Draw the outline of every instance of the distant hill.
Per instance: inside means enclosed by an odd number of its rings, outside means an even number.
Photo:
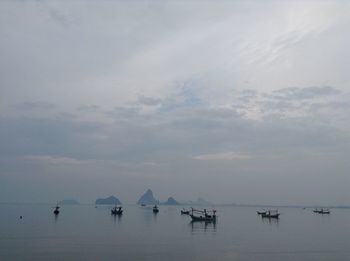
[[[197,200],[197,204],[200,205],[212,205],[212,203],[204,199],[199,197]]]
[[[144,204],[148,205],[159,204],[159,201],[158,200],[154,198],[152,190],[148,189],[140,198],[137,202],[137,204]]]
[[[113,196],[109,196],[111,197],[104,198],[100,198],[96,199],[95,204],[98,205],[119,205],[123,203],[117,198]]]
[[[179,204],[173,197],[169,197],[167,201],[162,203],[164,205],[179,205]]]
[[[195,201],[188,200],[190,201],[182,200],[178,202],[182,205],[201,205],[205,206],[212,205],[214,204],[202,198],[199,198]]]
[[[73,199],[66,199],[61,201],[57,204],[62,205],[77,205],[81,204],[77,201]]]

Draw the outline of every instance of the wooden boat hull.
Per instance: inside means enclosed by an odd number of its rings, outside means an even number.
[[[261,218],[271,218],[278,219],[280,215],[280,213],[274,214],[266,214],[268,213],[260,215],[263,217]]]
[[[123,211],[113,211],[112,209],[111,214],[114,215],[122,215]]]
[[[313,211],[314,213],[321,214],[330,214],[330,211]]]
[[[192,221],[196,221],[209,222],[215,222],[216,220],[216,216],[212,217],[195,216],[191,214],[190,216],[192,219]]]

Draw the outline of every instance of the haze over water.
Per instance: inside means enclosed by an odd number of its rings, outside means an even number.
[[[173,198],[180,202],[212,202],[219,205],[350,206],[350,1],[338,0],[230,0],[173,0],[109,1],[89,0],[59,1],[22,1],[0,0],[0,260],[264,260],[349,260],[349,209],[336,209],[328,216],[316,215],[309,210],[293,208],[280,209],[282,213],[279,223],[263,221],[254,212],[258,209],[237,207],[219,207],[217,225],[197,223],[190,225],[188,216],[180,216],[178,207],[163,207],[155,217],[150,209],[132,205],[148,187],[154,190],[154,202],[164,202]],[[114,194],[125,206],[125,214],[119,219],[112,219],[108,208],[85,205],[62,207],[62,211],[55,220],[51,206],[36,203],[73,199],[88,203]],[[34,203],[10,205],[3,202]],[[206,200],[192,201],[199,197]]]
[[[143,207],[132,205],[126,205],[124,214],[119,218],[110,215],[110,207],[102,206],[96,208],[92,205],[63,206],[59,215],[55,218],[50,205],[20,205],[0,204],[0,260],[7,260],[243,260],[270,260],[348,260],[350,256],[350,211],[346,209],[333,209],[331,215],[316,215],[311,209],[291,208],[283,208],[279,209],[282,214],[280,220],[265,220],[256,214],[256,208],[250,207],[217,207],[218,213],[218,220],[216,224],[206,223],[190,223],[190,216],[180,215],[181,207],[169,206],[161,206],[158,215],[153,214],[151,207]],[[19,219],[19,215],[23,215],[23,219]]]

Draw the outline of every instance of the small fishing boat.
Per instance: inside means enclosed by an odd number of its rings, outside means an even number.
[[[190,211],[188,210],[183,209],[182,211],[181,209],[181,215],[190,215]]]
[[[216,210],[208,211],[205,208],[202,212],[202,210],[197,210],[193,208],[192,208],[190,216],[192,220],[193,221],[197,221],[212,222],[216,222],[217,217],[216,214]],[[213,214],[208,214],[211,213]]]
[[[257,211],[258,216],[259,215],[263,215],[267,213],[267,211],[265,210],[261,211]]]
[[[313,210],[314,213],[321,214],[330,214],[330,210],[328,209],[322,209],[324,208],[319,209],[315,208],[317,209]]]
[[[54,210],[53,212],[56,216],[57,215],[60,213],[59,209],[61,208],[57,205]]]
[[[278,213],[278,210],[267,210],[266,212],[261,214],[261,217],[264,218],[271,218],[278,219],[280,215],[280,213]]]
[[[156,204],[153,208],[153,213],[158,213],[159,211],[159,209],[157,205]]]
[[[115,207],[111,209],[111,215],[122,215],[123,211],[123,210],[121,206],[119,207],[115,206]]]

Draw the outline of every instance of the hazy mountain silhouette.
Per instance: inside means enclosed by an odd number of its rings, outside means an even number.
[[[179,204],[173,197],[169,197],[167,201],[162,203],[164,205],[179,205]]]
[[[158,204],[159,202],[158,200],[154,198],[152,190],[148,189],[140,198],[137,202],[137,204],[144,204],[149,205],[154,204]]]
[[[122,202],[117,198],[113,196],[109,196],[111,197],[104,198],[100,198],[96,199],[95,204],[100,204],[111,205],[115,205],[122,204]]]

